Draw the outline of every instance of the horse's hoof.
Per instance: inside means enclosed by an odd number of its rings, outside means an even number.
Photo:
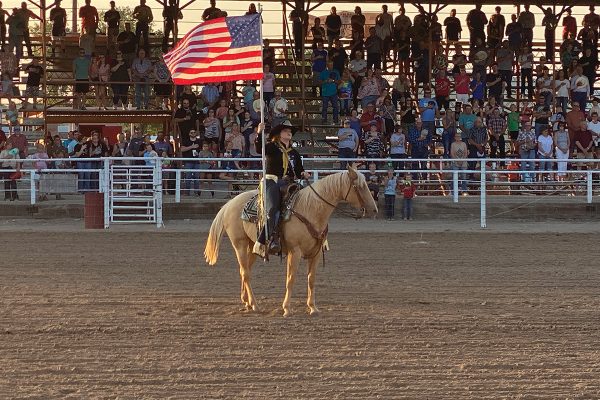
[[[287,317],[286,318],[291,316],[291,313],[289,309],[284,309],[283,316],[283,317]]]
[[[316,307],[314,308],[309,310],[309,315],[312,316],[317,316],[321,313],[320,312]]]
[[[257,312],[259,311],[259,309],[257,305],[255,303],[251,308],[252,311]]]

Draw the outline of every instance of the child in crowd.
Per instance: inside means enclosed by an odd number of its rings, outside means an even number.
[[[157,153],[154,149],[152,144],[148,142],[149,143],[145,143],[143,156],[145,160],[145,164],[148,166],[154,166],[156,161],[152,159],[158,157]]]
[[[415,195],[416,190],[416,186],[412,182],[410,174],[406,173],[405,178],[401,191],[403,196],[403,220],[412,220],[412,202]]]
[[[514,103],[510,105],[510,111],[507,115],[507,128],[509,135],[511,143],[511,154],[518,154],[516,143],[519,131],[519,126],[520,114],[517,110],[517,106]]]
[[[452,169],[462,171],[466,170],[468,166],[466,159],[468,154],[468,150],[467,145],[462,139],[461,133],[457,132],[454,137],[454,141],[450,147],[450,156],[453,161],[452,164]],[[459,173],[459,181],[460,189],[463,193],[467,193],[467,182],[465,173]]]
[[[43,201],[47,200],[47,195],[44,193],[40,193],[40,178],[42,171],[48,169],[48,165],[47,161],[49,157],[46,151],[43,141],[39,140],[35,145],[36,150],[35,153],[27,157],[28,159],[32,160],[33,166],[37,171],[35,182],[36,189],[39,194],[38,200]]]
[[[387,175],[384,179],[384,183],[385,211],[385,215],[388,221],[393,221],[395,216],[395,206],[397,186],[397,178],[394,174],[394,168],[388,168]]]
[[[390,157],[393,159],[404,159],[407,157],[406,148],[406,137],[400,124],[396,124],[394,133],[390,136]],[[395,170],[400,169],[404,169],[404,163],[397,161],[393,161],[393,167]]]
[[[214,197],[214,192],[212,189],[212,173],[209,172],[212,167],[213,169],[214,161],[203,160],[201,159],[213,158],[214,154],[211,152],[209,144],[207,142],[203,142],[201,151],[199,152],[198,156],[201,160],[199,164],[200,171],[200,185],[205,184],[211,191],[211,196]]]
[[[367,185],[373,197],[376,202],[378,201],[378,197],[380,186],[380,178],[376,170],[376,164],[372,161],[368,166],[369,171],[365,173],[365,178],[367,182]]]
[[[9,106],[6,112],[6,117],[9,127],[9,132],[12,134],[14,130],[14,127],[18,125],[18,111],[16,105],[13,101],[9,101]]]
[[[540,181],[549,180],[551,176],[551,173],[544,173],[544,171],[553,171],[553,163],[547,160],[553,159],[554,146],[554,142],[552,136],[550,136],[550,127],[545,127],[542,131],[540,136],[538,136],[537,143],[537,150],[538,156],[540,160],[539,164],[539,168],[542,173],[540,176]]]

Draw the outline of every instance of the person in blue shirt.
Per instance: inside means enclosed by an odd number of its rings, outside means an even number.
[[[431,97],[431,90],[429,87],[425,87],[424,92],[424,97],[420,99],[418,103],[419,111],[421,116],[421,120],[425,129],[432,133],[435,133],[435,119],[439,112],[438,104],[435,99]]]
[[[319,85],[320,77],[320,73],[326,69],[326,62],[328,58],[328,54],[327,50],[324,50],[322,41],[316,41],[316,47],[313,51],[312,58],[313,83],[315,87],[313,87],[313,95],[316,96],[316,86]]]
[[[416,159],[421,159],[421,161],[414,162],[412,168],[423,170],[427,169],[427,160],[429,153],[429,147],[432,142],[432,131],[426,127],[421,119],[417,119],[414,126],[409,129],[408,136],[408,140],[410,144],[411,154],[411,158]],[[417,179],[417,174],[413,174],[413,179]]]
[[[470,84],[470,89],[472,94],[472,98],[478,101],[482,106],[484,101],[485,91],[485,83],[481,81],[481,76],[479,72],[474,74],[474,78]]]
[[[327,124],[327,119],[328,103],[331,103],[333,110],[333,125],[339,125],[339,102],[337,92],[337,87],[340,80],[340,76],[338,72],[333,69],[333,63],[330,59],[327,63],[327,68],[320,73],[319,78],[321,85],[322,109],[322,123]]]

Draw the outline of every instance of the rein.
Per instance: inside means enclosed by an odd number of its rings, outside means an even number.
[[[310,182],[308,186],[317,197],[326,204],[328,205],[342,214],[351,217],[355,219],[359,219],[364,217],[366,213],[366,209],[364,200],[359,191],[354,179],[350,181],[350,185],[346,194],[343,199],[346,202],[351,190],[354,189],[356,195],[361,207],[362,215],[354,214],[356,213],[346,211],[333,204],[319,194]]]

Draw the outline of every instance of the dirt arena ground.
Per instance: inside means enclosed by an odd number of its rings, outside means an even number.
[[[362,230],[349,222],[333,223],[330,236],[332,250],[317,277],[317,302],[322,314],[314,319],[305,314],[306,278],[302,267],[293,302],[295,314],[289,319],[282,318],[280,307],[284,291],[284,266],[277,261],[255,265],[253,286],[262,310],[257,314],[240,313],[238,272],[227,241],[217,267],[206,267],[200,260],[207,222],[197,229],[175,228],[89,232],[72,225],[6,223],[0,229],[0,398],[231,399],[600,399],[600,295],[600,254],[597,249],[598,228],[560,227],[533,231],[526,226],[488,230],[452,229],[414,222],[407,228],[400,222],[388,225],[380,221]]]

